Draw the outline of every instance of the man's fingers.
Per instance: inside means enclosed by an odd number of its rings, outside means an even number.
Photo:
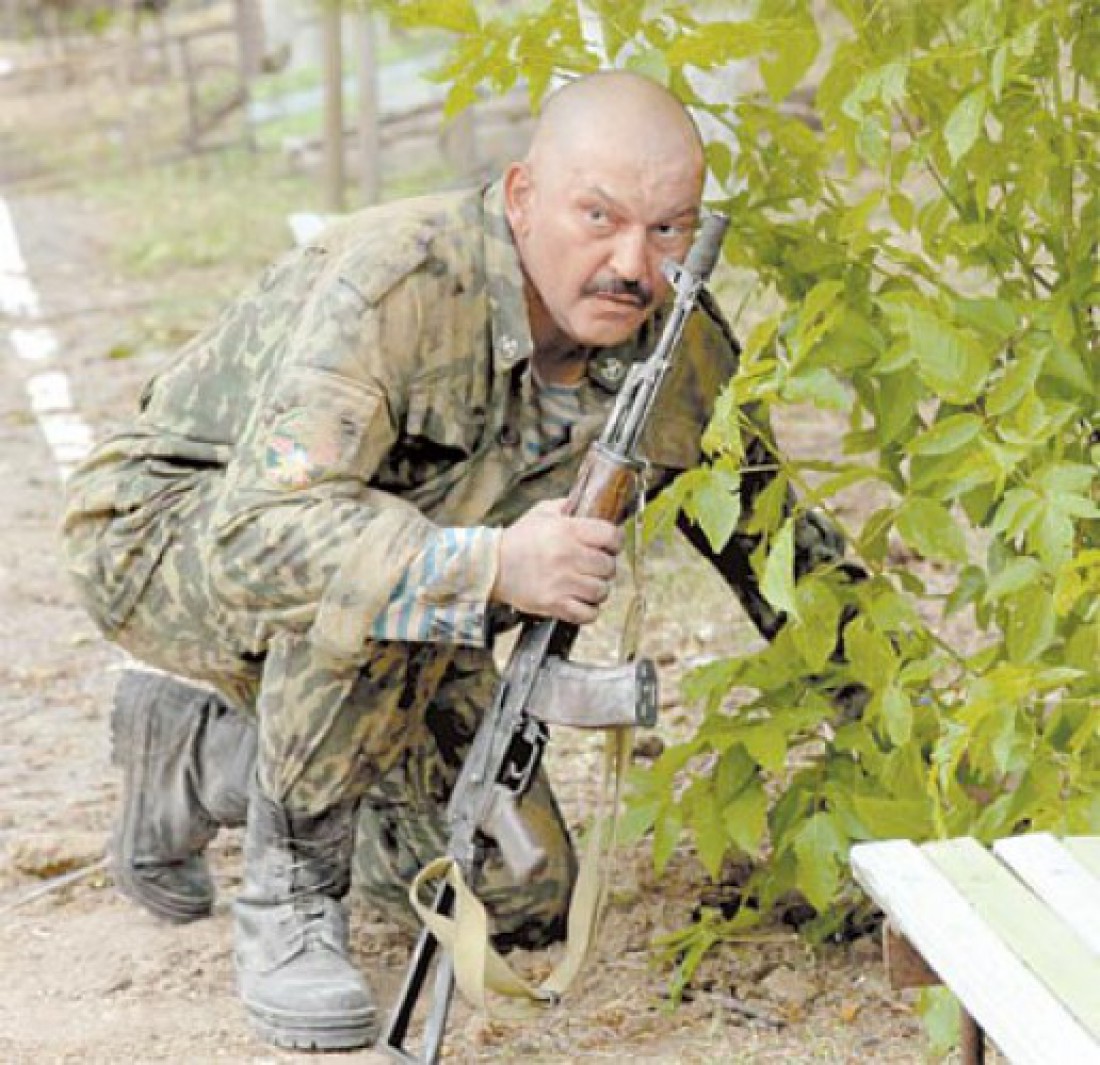
[[[573,592],[573,598],[590,605],[598,606],[608,599],[611,589],[611,580],[593,577],[577,578]]]
[[[598,550],[587,549],[575,558],[575,571],[583,577],[597,578],[603,581],[609,581],[614,578],[617,571],[617,561],[614,555]]]
[[[575,625],[585,625],[594,622],[598,615],[598,607],[578,599],[574,599],[565,601],[561,613],[556,615],[562,620]]]
[[[617,567],[616,557],[623,547],[623,531],[610,522],[592,518],[576,518],[566,514],[567,499],[554,499],[539,503],[503,532],[500,543],[498,571],[492,594],[496,601],[504,602],[522,611],[582,625],[595,620],[599,607],[608,598]]]
[[[575,527],[577,539],[589,547],[594,547],[613,554],[618,554],[624,546],[625,536],[623,529],[606,520],[591,518],[573,518],[573,522]]]

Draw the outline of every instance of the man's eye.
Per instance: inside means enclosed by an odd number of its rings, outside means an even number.
[[[609,213],[602,207],[595,206],[587,209],[587,216],[589,220],[595,224],[603,225],[609,222]]]
[[[668,223],[656,226],[655,231],[658,238],[664,241],[674,241],[686,238],[689,229],[685,226]]]

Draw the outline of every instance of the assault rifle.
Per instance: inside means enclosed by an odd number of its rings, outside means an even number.
[[[552,724],[603,727],[655,724],[657,708],[656,670],[648,658],[607,668],[581,666],[567,661],[578,627],[553,619],[529,618],[524,621],[490,709],[479,726],[448,805],[450,831],[447,852],[471,886],[483,862],[486,837],[496,841],[509,871],[518,883],[527,883],[545,867],[546,855],[525,824],[518,805],[534,780]],[[672,309],[652,355],[631,367],[602,435],[586,454],[565,510],[571,514],[623,523],[635,504],[644,461],[638,453],[643,433],[687,321],[719,255],[729,219],[709,213],[683,265],[667,261],[662,266],[675,294]],[[382,1039],[383,1048],[400,1061],[434,1064],[438,1059],[455,986],[453,960],[445,955],[438,963],[432,1004],[422,1040],[422,1057],[413,1057],[403,1044],[440,943],[425,926],[419,937],[402,987]],[[455,905],[454,888],[444,879],[431,906],[434,913],[449,917]]]

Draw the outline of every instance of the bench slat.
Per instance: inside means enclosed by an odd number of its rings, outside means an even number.
[[[1075,857],[1070,849],[1048,832],[1002,839],[993,845],[994,854],[1006,865],[1073,930],[1074,934],[1096,955],[1100,955],[1100,880]]]
[[[1100,962],[1074,934],[1071,928],[1053,913],[984,847],[973,839],[967,837],[925,844],[921,849],[973,906],[992,930],[1054,993],[1066,1007],[1093,1035],[1100,1048]]]
[[[971,904],[922,851],[908,841],[898,840],[858,845],[851,850],[851,864],[856,877],[901,933],[908,938],[1010,1060],[1028,1065],[1050,1065],[1055,1047],[1058,1060],[1081,1065],[1100,1065],[1100,1046],[1051,992],[981,919]]]
[[[1096,877],[1100,879],[1100,837],[1068,837],[1064,840],[1064,844],[1073,856]]]

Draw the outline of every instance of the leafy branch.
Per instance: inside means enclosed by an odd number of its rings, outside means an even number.
[[[853,840],[901,835],[917,839],[966,833],[987,839],[1021,830],[1100,832],[1100,494],[1097,414],[1100,170],[1095,144],[1100,46],[1089,0],[934,0],[921,4],[762,0],[739,21],[640,0],[585,0],[600,19],[610,61],[659,76],[717,125],[708,153],[712,179],[733,219],[726,260],[759,279],[732,314],[747,336],[739,373],[717,406],[705,440],[710,462],[682,476],[646,510],[652,531],[670,528],[682,508],[717,549],[740,536],[764,597],[788,622],[766,648],[710,663],[685,678],[684,699],[698,710],[693,733],[635,775],[626,826],[634,839],[649,835],[658,869],[690,838],[706,875],[719,880],[731,859],[751,858],[754,869],[735,920],[709,915],[673,938],[681,987],[710,950],[741,935],[792,891],[811,902],[819,935],[838,926],[860,903],[846,875],[846,851]],[[555,74],[597,65],[570,0],[492,11],[466,0],[448,0],[456,45],[442,73],[457,107],[524,82],[537,102]],[[761,406],[809,405],[848,423],[839,458],[788,459],[766,438],[765,452],[746,459],[744,438]],[[869,577],[855,586],[827,567],[795,576],[795,542],[812,506],[843,531]],[[843,521],[835,494],[871,481],[888,487],[890,501]],[[734,65],[744,74],[732,100],[699,77]],[[786,99],[800,86],[814,89],[810,123],[784,112]],[[740,488],[764,466],[775,475],[742,515]],[[437,6],[389,0],[387,6],[439,26]],[[833,696],[858,684],[867,695],[863,706],[838,707]],[[915,551],[916,561],[886,551],[893,535]],[[766,317],[749,296],[762,293],[779,309]],[[844,659],[833,653],[843,626]]]

